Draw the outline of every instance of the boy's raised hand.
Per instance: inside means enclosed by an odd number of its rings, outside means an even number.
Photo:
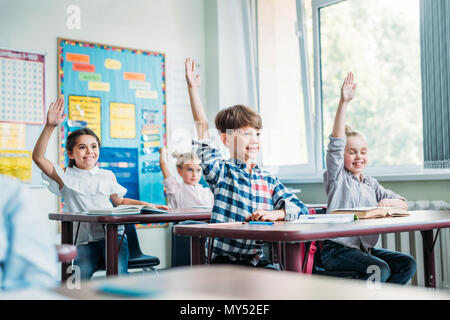
[[[64,113],[64,102],[63,98],[58,98],[55,102],[50,104],[49,109],[47,115],[47,120],[46,124],[52,126],[57,126],[61,124],[66,116],[67,115],[62,113]]]
[[[353,77],[354,77],[352,72],[351,72],[349,73],[348,73],[345,79],[341,88],[341,99],[342,101],[347,102],[351,100],[354,96],[356,90],[357,84],[353,82]]]
[[[199,88],[201,83],[199,74],[195,74],[195,64],[194,60],[190,58],[186,58],[185,63],[185,74],[187,83],[189,88]]]

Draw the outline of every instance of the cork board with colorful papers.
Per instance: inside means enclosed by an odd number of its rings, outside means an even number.
[[[118,182],[125,184],[129,192],[124,196],[158,204],[167,204],[162,183],[163,177],[159,167],[159,148],[166,143],[166,103],[165,80],[165,55],[162,53],[66,39],[58,38],[58,76],[59,94],[64,96],[65,110],[67,116],[59,131],[60,144],[59,156],[61,168],[67,166],[68,160],[65,150],[65,141],[70,132],[83,127],[90,127],[101,139],[102,147],[100,151],[99,166],[115,172]]]

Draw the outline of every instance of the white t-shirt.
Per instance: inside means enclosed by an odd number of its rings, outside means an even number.
[[[53,180],[43,173],[42,174],[43,179],[49,183],[48,189],[55,194],[62,197],[65,205],[64,211],[69,212],[79,212],[102,208],[112,208],[113,206],[110,200],[111,194],[116,194],[122,198],[128,190],[121,186],[116,180],[113,172],[96,167],[90,170],[85,170],[75,167],[66,167],[65,173],[58,165],[54,165],[55,171],[64,183],[63,188],[59,189],[58,184]],[[105,238],[105,234],[101,224],[93,223],[80,223],[76,245],[84,244],[93,241],[101,240]],[[75,239],[78,223],[74,223],[74,227],[73,234]],[[124,229],[123,224],[118,227],[119,234],[123,233]]]
[[[214,202],[214,198],[213,194],[209,188],[206,188],[199,184],[195,185],[189,185],[183,182],[179,183],[174,176],[171,176],[163,180],[163,184],[165,188],[168,202],[168,205],[172,208],[191,208],[195,206],[204,206],[213,207]]]

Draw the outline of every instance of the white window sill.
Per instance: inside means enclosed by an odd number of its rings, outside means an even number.
[[[383,173],[378,172],[374,170],[371,171],[367,170],[366,174],[374,177],[379,181],[383,181],[387,182],[392,181],[420,181],[443,180],[450,180],[450,169],[421,169],[415,172]],[[287,176],[278,176],[282,183],[287,184],[294,184],[317,183],[323,183],[323,173],[318,174],[311,174],[307,175],[296,174],[292,173],[291,175]]]

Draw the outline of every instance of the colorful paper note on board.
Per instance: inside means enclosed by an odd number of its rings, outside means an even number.
[[[122,103],[110,102],[110,134],[111,138],[117,138],[134,139],[136,136],[136,127],[135,108],[135,104]]]
[[[32,168],[31,151],[7,150],[0,150],[0,174],[15,177],[25,182],[31,182],[32,175],[31,168]]]
[[[0,123],[0,149],[25,149],[26,139],[26,128],[25,124],[7,123]]]
[[[136,98],[151,99],[157,99],[158,97],[158,95],[156,91],[146,90],[136,90]]]
[[[141,73],[129,72],[124,72],[123,75],[124,79],[127,80],[144,81],[145,81],[146,77],[145,74]]]
[[[87,127],[94,131],[101,140],[101,103],[100,98],[94,97],[83,96],[79,96],[71,95],[69,98],[69,120],[82,121],[87,121]]]
[[[88,90],[93,91],[104,91],[109,92],[110,90],[110,84],[106,82],[102,82],[90,81],[88,83]]]
[[[73,53],[68,52],[67,54],[66,52],[66,60],[71,62],[80,63],[89,64],[90,60],[90,59],[89,55]]]
[[[118,60],[107,58],[109,59],[106,59],[104,64],[105,68],[115,70],[120,70],[122,66],[121,62]]]

